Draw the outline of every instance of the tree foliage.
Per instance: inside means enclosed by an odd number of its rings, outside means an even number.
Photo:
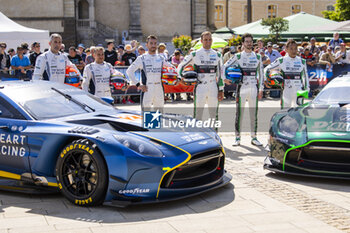
[[[186,55],[190,49],[191,47],[192,38],[190,36],[184,35],[180,35],[182,36],[174,37],[172,40],[172,42],[175,48],[181,49],[183,54]]]
[[[277,43],[280,39],[280,34],[285,31],[288,31],[289,27],[289,23],[288,20],[286,20],[280,17],[276,17],[278,18],[272,18],[262,19],[261,25],[269,28],[270,35],[269,36],[272,40],[273,43]]]
[[[335,6],[334,4],[335,10],[333,11],[322,11],[322,15],[323,14],[325,18],[336,21],[343,21],[350,20],[350,0],[337,0]]]
[[[236,46],[240,45],[242,41],[241,40],[241,36],[238,35],[237,37],[232,37],[228,42],[230,47],[231,46]]]

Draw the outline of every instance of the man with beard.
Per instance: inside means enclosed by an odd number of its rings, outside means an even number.
[[[126,72],[127,75],[130,79],[132,85],[136,85],[142,92],[141,107],[143,111],[150,111],[153,105],[154,111],[160,110],[160,113],[163,109],[164,103],[164,92],[162,84],[161,77],[162,68],[164,64],[169,65],[161,55],[157,53],[157,37],[153,35],[148,36],[146,41],[146,45],[148,49],[148,53],[138,56],[136,60],[130,65]],[[142,77],[140,81],[137,81],[135,77],[135,70],[141,69]]]
[[[242,118],[246,102],[248,101],[249,107],[250,116],[251,124],[251,142],[253,145],[260,146],[262,145],[258,140],[256,135],[257,131],[257,121],[258,103],[258,99],[262,98],[264,78],[263,73],[263,66],[260,54],[256,54],[256,53],[252,51],[253,47],[253,38],[251,34],[246,33],[242,37],[242,41],[244,48],[243,52],[237,53],[224,64],[222,77],[225,77],[225,72],[227,68],[233,65],[237,65],[242,71],[242,81],[237,85],[236,100],[237,107],[236,108],[236,118],[235,122],[236,134],[236,139],[233,146],[240,146],[240,135]],[[224,82],[228,84],[232,84],[231,80],[225,78]]]
[[[276,61],[265,68],[265,76],[268,77],[270,69],[280,69],[283,75],[284,81],[284,88],[282,93],[281,104],[282,109],[286,108],[295,107],[297,98],[297,91],[302,89],[305,90],[309,90],[309,84],[307,68],[306,64],[306,60],[301,58],[302,57],[297,56],[297,44],[293,39],[288,40],[286,45],[287,53],[286,57],[278,58]]]
[[[65,71],[67,65],[72,65],[76,68],[71,62],[66,55],[60,52],[61,45],[62,43],[62,39],[61,35],[57,34],[52,34],[50,37],[50,43],[49,41],[50,48],[48,51],[42,54],[37,58],[34,72],[33,76],[33,80],[38,80],[42,79],[55,82],[64,83],[65,81]]]

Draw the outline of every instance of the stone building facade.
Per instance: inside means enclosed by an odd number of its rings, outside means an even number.
[[[321,12],[325,10],[334,10],[334,6],[333,6],[336,2],[336,0],[267,0],[252,0],[252,22],[256,21],[263,18],[274,17],[285,17],[302,11],[311,14],[318,16],[323,16]],[[220,28],[226,26],[232,28],[243,25],[247,23],[247,0],[215,0],[214,7],[214,15],[215,27]]]
[[[190,35],[197,38],[203,31],[208,29],[215,30],[214,11],[214,6],[215,0],[107,0],[4,0],[0,0],[1,11],[11,19],[25,26],[40,29],[47,29],[51,33],[56,32],[62,34],[66,46],[75,45],[82,42],[88,46],[94,44],[105,44],[106,40],[114,39],[119,44],[124,36],[128,40],[135,39],[144,40],[147,35],[152,34],[156,35],[163,41],[171,41],[171,38],[176,35]]]

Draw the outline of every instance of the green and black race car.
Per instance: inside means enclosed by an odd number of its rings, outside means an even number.
[[[269,151],[264,163],[264,168],[275,172],[295,174],[311,176],[321,176],[341,178],[350,178],[350,74],[333,79],[317,96],[313,101],[298,107],[278,112],[272,117],[270,125]]]

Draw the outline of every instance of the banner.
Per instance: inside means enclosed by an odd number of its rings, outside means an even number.
[[[310,87],[311,90],[322,89],[328,82],[334,78],[339,76],[346,72],[350,72],[350,64],[336,64],[329,68],[325,65],[318,64],[314,66],[307,66],[309,79]]]

